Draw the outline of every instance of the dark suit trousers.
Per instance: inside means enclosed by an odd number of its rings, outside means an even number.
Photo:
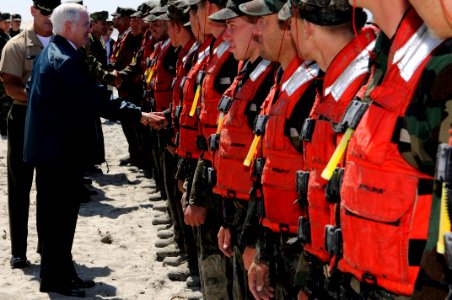
[[[40,217],[41,227],[42,256],[41,263],[41,279],[48,284],[64,283],[76,276],[75,270],[73,265],[71,252],[77,220],[80,203],[80,172],[73,172],[72,165],[66,164],[60,164],[56,165],[40,165],[36,166],[37,208],[37,212]]]
[[[8,151],[7,155],[8,197],[8,202],[11,242],[11,251],[13,256],[26,256],[27,248],[28,223],[30,198],[29,196],[33,179],[33,168],[30,164],[23,162],[24,130],[26,112],[27,106],[13,105],[8,116]],[[38,237],[39,235],[39,225],[38,227]]]

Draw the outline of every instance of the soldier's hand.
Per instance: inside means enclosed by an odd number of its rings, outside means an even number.
[[[178,179],[177,182],[178,189],[181,193],[185,193],[186,191],[185,187],[184,186],[184,180],[182,180]]]
[[[169,145],[167,145],[167,149],[170,154],[175,155],[176,151],[176,147]]]
[[[242,255],[242,257],[244,264],[245,270],[247,270],[248,271],[254,259],[256,252],[256,250],[257,249],[246,246]]]
[[[248,278],[249,288],[255,299],[260,300],[270,300],[274,295],[274,288],[270,286],[269,267],[267,264],[256,262],[258,261],[253,261],[248,272]]]
[[[218,242],[218,246],[224,255],[228,257],[232,257],[233,253],[233,248],[231,244],[231,233],[229,228],[225,228],[221,226],[218,232],[217,236]]]
[[[155,129],[157,129],[161,128],[164,124],[165,120],[166,120],[162,113],[161,116],[159,113],[153,112],[150,113],[142,112],[141,123],[147,126],[149,125]]]
[[[184,213],[184,220],[187,225],[194,226],[199,226],[203,224],[204,224],[207,212],[207,208],[202,206],[194,205],[190,204],[186,209]]]
[[[115,71],[112,71],[112,74],[115,78],[114,82],[114,86],[118,88],[121,86],[122,82],[122,80],[118,71],[117,70],[113,70]]]

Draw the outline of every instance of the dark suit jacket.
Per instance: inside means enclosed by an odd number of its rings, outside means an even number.
[[[111,92],[90,76],[82,55],[63,37],[56,35],[35,61],[29,84],[29,100],[25,128],[24,153],[24,160],[35,165],[42,164],[51,164],[68,163],[76,167],[89,161],[93,150],[92,139],[86,139],[90,136],[96,118],[100,116],[113,119],[131,119],[139,122],[141,115],[140,109],[132,104],[119,99],[111,100]]]

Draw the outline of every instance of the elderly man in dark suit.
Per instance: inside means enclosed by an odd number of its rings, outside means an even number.
[[[94,286],[94,282],[81,280],[77,275],[73,264],[71,252],[79,207],[79,190],[80,168],[89,159],[92,146],[85,138],[94,119],[100,115],[104,117],[140,121],[145,124],[154,125],[163,121],[159,117],[140,112],[139,108],[121,99],[111,99],[111,93],[104,86],[98,85],[96,80],[90,76],[83,58],[78,49],[87,43],[90,30],[88,14],[85,7],[78,4],[69,3],[61,5],[55,9],[51,18],[55,35],[48,46],[42,51],[34,66],[29,87],[29,101],[25,129],[24,160],[36,166],[37,212],[42,223],[41,292],[55,292],[70,296],[85,297],[85,292],[79,289]]]

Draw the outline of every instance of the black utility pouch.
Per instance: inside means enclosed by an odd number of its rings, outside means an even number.
[[[326,225],[325,228],[325,247],[326,251],[332,255],[340,256],[341,255],[342,243],[342,233],[341,229],[336,227],[337,226],[330,225]]]
[[[331,178],[328,182],[325,190],[326,200],[331,203],[339,203],[340,201],[340,191],[342,183],[344,168],[336,168]]]
[[[232,104],[233,100],[233,98],[226,96],[222,96],[218,105],[218,110],[224,113],[227,113],[229,110]]]
[[[254,127],[254,134],[256,134],[258,136],[263,135],[265,131],[265,127],[267,122],[268,122],[269,116],[265,115],[258,115],[255,120]]]
[[[437,158],[436,173],[436,179],[441,182],[444,182],[449,185],[452,185],[452,146],[443,143],[438,146]]]
[[[208,168],[207,169],[207,180],[210,185],[215,186],[217,181],[216,172],[217,171],[210,167]]]
[[[310,238],[310,225],[309,220],[305,217],[301,216],[298,220],[298,230],[297,235],[298,239],[300,239],[305,243],[310,243],[311,239]]]
[[[196,144],[199,150],[203,151],[204,150],[208,150],[207,145],[206,139],[202,135],[198,135],[196,138]]]
[[[209,138],[209,147],[211,151],[215,151],[219,149],[220,134],[212,134]]]
[[[312,140],[312,136],[314,131],[316,120],[314,119],[308,118],[304,120],[301,132],[299,139],[302,141],[310,142]]]
[[[346,111],[341,120],[334,128],[335,132],[339,133],[344,132],[348,128],[356,129],[361,119],[368,108],[369,104],[363,102],[358,100],[353,100],[348,106]]]

